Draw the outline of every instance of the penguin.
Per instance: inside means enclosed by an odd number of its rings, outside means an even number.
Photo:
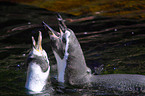
[[[26,89],[35,93],[41,93],[45,87],[45,85],[46,85],[50,70],[49,62],[47,54],[43,48],[42,50],[42,35],[40,31],[39,32],[38,40],[37,45],[33,36],[32,37],[33,47],[29,54],[28,55],[26,63],[28,66],[27,72],[27,76],[25,86]]]
[[[115,91],[115,90],[123,92],[145,92],[145,77],[144,75],[132,74],[114,74],[100,75],[96,75],[92,74],[91,69],[87,67],[83,53],[82,49],[73,31],[66,26],[62,18],[58,13],[58,19],[60,32],[57,32],[54,30],[44,22],[42,22],[45,28],[48,32],[50,37],[51,42],[51,46],[57,62],[58,78],[58,82],[60,82],[74,86],[86,88],[90,87],[91,88],[95,88],[100,89],[98,88],[103,88],[106,90],[111,90]]]

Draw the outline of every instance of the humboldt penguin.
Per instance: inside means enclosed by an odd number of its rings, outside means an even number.
[[[130,74],[116,74],[98,75],[93,75],[91,72],[90,68],[87,67],[83,53],[83,52],[79,43],[73,31],[66,26],[62,18],[58,13],[58,17],[60,33],[55,31],[49,26],[44,22],[42,22],[45,28],[48,30],[51,42],[51,46],[57,62],[58,76],[58,81],[63,83],[75,86],[87,87],[96,88],[103,88],[107,90],[111,90],[115,91],[115,90],[123,92],[129,91],[134,92],[145,92],[145,77],[144,75]]]
[[[25,88],[26,88],[31,91],[37,93],[41,93],[41,92],[44,88],[45,84],[46,85],[50,70],[49,61],[47,55],[47,54],[43,48],[42,50],[42,36],[40,31],[39,33],[37,45],[33,36],[32,37],[33,47],[29,54],[28,53],[27,61],[26,63],[28,64],[27,75],[26,83],[25,84]]]

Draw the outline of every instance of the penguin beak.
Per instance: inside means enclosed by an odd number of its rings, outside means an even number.
[[[57,13],[57,17],[59,24],[60,33],[55,31],[56,30],[54,30],[48,25],[43,21],[42,24],[43,25],[45,29],[49,30],[49,35],[55,37],[60,37],[58,36],[62,37],[63,33],[65,33],[65,32],[67,29],[67,27],[64,22],[66,21],[60,16],[62,15],[58,14]]]
[[[50,30],[48,32],[51,38],[51,36],[52,36],[56,38],[58,38],[59,34],[59,33],[55,31],[48,25],[43,21],[42,23],[45,28],[45,29]]]
[[[41,53],[42,51],[42,36],[41,31],[39,31],[38,42],[37,48]]]
[[[67,27],[64,22],[66,21],[60,16],[62,15],[58,14],[57,13],[57,18],[59,22],[59,27],[61,31],[59,32],[63,31],[61,32],[65,32],[67,29]]]
[[[42,35],[40,30],[39,33],[37,45],[36,46],[36,42],[33,36],[32,35],[33,48],[37,50],[38,52],[42,52]]]
[[[58,14],[57,15],[57,20],[58,18],[60,32],[57,32],[54,30],[48,25],[43,21],[42,24],[46,30],[50,30],[48,32],[51,40],[51,36],[53,38],[55,38],[55,40],[59,38],[60,39],[62,40],[63,35],[68,32],[67,29],[68,29],[64,22],[66,21],[60,16],[62,15]]]

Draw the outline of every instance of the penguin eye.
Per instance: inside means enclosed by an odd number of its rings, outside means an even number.
[[[88,74],[91,72],[87,71]]]
[[[64,38],[62,38],[62,42],[65,43],[66,43],[66,39]]]
[[[87,70],[87,73],[90,74],[92,72],[89,70]]]

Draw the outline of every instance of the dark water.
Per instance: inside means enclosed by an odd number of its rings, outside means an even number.
[[[72,29],[75,33],[78,39],[81,44],[86,60],[88,66],[94,71],[94,67],[97,67],[104,64],[104,69],[101,74],[125,73],[134,74],[140,74],[145,75],[145,42],[145,20],[138,20],[130,19],[115,17],[91,16],[88,15],[76,17],[71,15],[65,14],[62,13],[63,18],[67,19],[67,23],[68,27]],[[25,60],[28,54],[31,49],[31,36],[37,37],[39,29],[41,30],[43,35],[43,48],[47,51],[51,66],[56,64],[50,45],[48,35],[44,30],[41,24],[42,21],[44,21],[52,27],[57,30],[58,30],[57,20],[56,19],[55,12],[51,12],[44,9],[28,6],[18,4],[14,4],[2,2],[0,2],[0,13],[1,11],[0,18],[0,95],[27,95],[26,91],[24,87],[26,79],[26,72],[27,68],[25,64]],[[68,96],[81,95],[89,96],[96,95],[107,95],[116,94],[113,92],[106,92],[105,90],[79,89],[75,88],[69,89],[60,89],[55,87],[57,91],[51,93],[45,92],[42,94],[36,94],[36,96],[51,95],[70,95]],[[52,77],[57,77],[56,76],[56,71],[52,68],[51,73]],[[55,79],[51,78],[49,79]]]

